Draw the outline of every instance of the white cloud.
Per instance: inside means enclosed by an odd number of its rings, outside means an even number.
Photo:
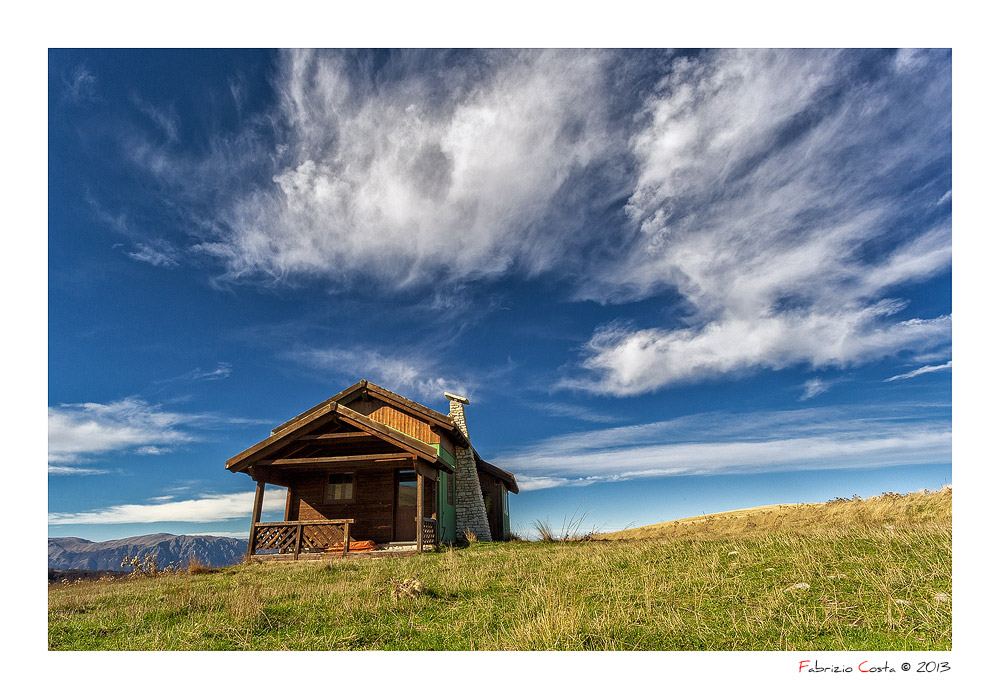
[[[623,421],[620,417],[591,410],[582,406],[560,403],[549,402],[545,403],[537,403],[532,405],[533,408],[555,416],[568,417],[588,422],[601,423],[611,423]]]
[[[181,375],[166,379],[157,380],[156,383],[162,383],[178,381],[209,381],[222,380],[228,378],[232,372],[232,364],[228,362],[218,362],[215,369],[205,370],[198,367]]]
[[[159,447],[150,445],[146,445],[135,450],[135,454],[146,455],[160,455],[171,452],[171,449],[164,447]]]
[[[523,490],[642,478],[681,475],[710,475],[852,468],[873,468],[951,462],[951,429],[947,413],[926,407],[884,406],[873,412],[857,408],[784,411],[739,415],[714,413],[688,416],[676,420],[558,436],[495,459],[497,464],[515,473]]]
[[[154,105],[136,95],[132,95],[132,100],[136,107],[152,121],[162,131],[169,141],[175,142],[179,140],[179,120],[173,107],[161,108]]]
[[[171,268],[179,266],[182,254],[168,242],[163,240],[155,240],[148,243],[137,242],[134,250],[125,254],[135,261],[143,262],[156,267]]]
[[[259,422],[224,417],[208,414],[190,414],[167,411],[158,405],[152,405],[138,397],[131,397],[105,404],[97,403],[63,404],[48,408],[48,447],[50,464],[61,467],[88,460],[99,455],[131,451],[138,454],[153,455],[165,453],[177,445],[197,440],[196,430],[211,428],[223,424],[255,423]],[[59,475],[70,472],[64,468],[50,468],[49,474]]]
[[[130,143],[135,160],[171,187],[201,241],[184,252],[213,257],[224,269],[220,281],[281,281],[318,277],[335,286],[362,279],[372,290],[456,285],[506,274],[528,276],[546,271],[564,275],[575,298],[611,303],[680,295],[678,323],[615,323],[596,328],[578,373],[560,384],[608,395],[631,395],[706,376],[793,366],[838,367],[876,360],[905,351],[935,352],[950,339],[950,318],[907,317],[894,295],[905,284],[927,280],[950,268],[951,221],[942,204],[950,193],[951,89],[948,52],[802,51],[711,51],[680,58],[665,52],[560,51],[396,52],[376,68],[365,54],[294,51],[281,54],[273,80],[278,106],[233,137],[212,142],[210,158],[186,159],[150,139]],[[170,264],[168,251],[153,247],[132,252],[151,263]]]
[[[948,361],[946,364],[930,366],[924,366],[909,372],[891,377],[883,381],[887,382],[909,379],[923,374],[948,370],[952,369],[952,361]]]
[[[303,274],[335,279],[359,273],[378,285],[406,286],[446,277],[451,282],[499,274],[516,267],[536,272],[558,262],[565,240],[544,222],[558,202],[557,194],[575,173],[600,159],[608,147],[603,82],[607,53],[582,51],[507,51],[487,53],[400,52],[374,77],[342,54],[295,51],[282,54],[275,82],[279,95],[280,144],[266,159],[277,163],[272,186],[243,193],[222,215],[224,232],[196,248],[225,262],[228,278],[283,278]]]
[[[838,312],[786,313],[766,317],[746,318],[729,316],[707,323],[701,328],[672,330],[656,329],[638,330],[614,325],[599,329],[588,344],[589,355],[582,364],[598,378],[564,379],[561,386],[623,396],[651,391],[670,384],[762,368],[781,369],[804,363],[816,368],[842,367],[892,355],[903,349],[927,348],[950,341],[951,318],[945,317],[928,320],[913,319],[886,325],[876,321],[894,311],[893,306],[878,305],[871,307],[842,310]]]
[[[290,352],[287,356],[300,363],[315,368],[336,372],[354,380],[365,378],[392,391],[405,395],[412,395],[424,400],[440,399],[445,391],[466,395],[471,393],[469,385],[459,380],[436,375],[438,368],[424,358],[397,358],[385,356],[376,351],[343,349],[337,348],[322,349],[310,348]]]
[[[246,492],[223,495],[204,495],[196,499],[146,504],[133,504],[117,505],[97,510],[75,513],[50,513],[48,519],[49,525],[84,524],[110,524],[172,522],[212,522],[234,518],[248,518],[253,507],[254,492]],[[283,513],[285,504],[284,489],[265,489],[263,511],[269,513]]]
[[[719,52],[703,58],[681,61],[647,104],[648,124],[630,142],[641,169],[627,209],[640,235],[624,258],[606,261],[582,295],[604,301],[642,299],[673,289],[681,294],[687,313],[680,327],[636,328],[620,323],[598,328],[587,347],[586,376],[567,379],[562,385],[615,395],[630,395],[705,376],[805,364],[815,367],[842,366],[875,360],[906,350],[928,351],[950,342],[950,317],[896,319],[906,305],[888,296],[896,285],[924,280],[946,271],[951,262],[950,222],[901,229],[898,221],[907,215],[913,171],[950,159],[949,71],[938,71],[902,78],[897,74],[853,85],[848,76],[860,70],[854,52]],[[941,193],[924,195],[933,203]]]
[[[102,475],[111,472],[107,469],[93,468],[75,466],[57,465],[50,464],[48,466],[48,475],[77,475],[81,476],[92,475]]]
[[[829,391],[832,382],[825,381],[817,377],[815,377],[806,381],[801,387],[803,392],[799,400],[803,401]]]
[[[64,89],[63,94],[64,98],[71,102],[78,103],[96,100],[97,79],[84,65],[79,65],[72,70],[69,75],[63,78]]]
[[[92,403],[66,404],[49,408],[48,429],[49,461],[56,464],[71,463],[88,456],[134,448],[164,446],[193,440],[192,436],[178,428],[191,420],[190,416],[164,411],[158,406],[152,406],[140,399],[132,397],[107,404]]]

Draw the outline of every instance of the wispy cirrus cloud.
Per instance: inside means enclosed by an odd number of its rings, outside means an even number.
[[[138,228],[130,216],[124,210],[113,213],[100,203],[92,194],[88,193],[85,198],[97,220],[112,231],[128,239],[131,244],[131,249],[127,249],[124,243],[116,243],[111,247],[122,249],[130,259],[165,268],[178,267],[183,259],[183,252],[165,239],[148,237]]]
[[[496,458],[494,462],[515,473],[523,490],[655,477],[852,468],[871,468],[949,462],[951,458],[951,428],[948,407],[891,405],[869,410],[853,408],[831,408],[739,414],[710,413],[687,416],[673,420],[557,436]]]
[[[621,258],[609,261],[583,291],[585,297],[609,300],[643,299],[673,289],[681,295],[687,314],[680,326],[641,328],[622,323],[599,327],[586,347],[585,374],[565,379],[563,386],[616,395],[630,395],[709,376],[792,366],[839,367],[883,358],[905,350],[926,351],[950,342],[951,319],[902,317],[906,305],[890,296],[896,285],[928,279],[950,268],[950,216],[945,211],[916,224],[907,216],[913,205],[944,206],[950,186],[950,73],[948,52],[920,53],[901,63],[867,52],[744,51],[715,53],[677,62],[646,105],[646,126],[630,140],[640,173],[626,210],[641,236]]]
[[[173,268],[180,265],[182,258],[182,253],[166,240],[152,240],[148,242],[137,242],[133,250],[125,253],[129,258],[136,261],[146,263],[156,267]]]
[[[600,423],[607,423],[622,422],[621,417],[592,410],[582,406],[577,405],[553,402],[531,404],[536,409],[552,415],[563,417],[567,417],[587,422]]]
[[[214,369],[204,370],[200,367],[171,378],[158,380],[156,383],[161,383],[191,381],[213,381],[224,380],[230,376],[232,372],[232,364],[229,362],[223,362],[219,361]]]
[[[206,494],[193,499],[155,502],[140,504],[124,504],[80,512],[63,512],[49,513],[48,525],[111,524],[150,523],[159,522],[214,522],[236,518],[246,518],[253,506],[254,492],[211,495]],[[279,513],[284,511],[284,489],[265,489],[263,511],[270,513]]]
[[[800,401],[804,401],[826,392],[830,389],[832,382],[823,380],[819,378],[815,377],[806,381],[801,387],[803,392],[799,399]]]
[[[423,357],[388,357],[376,351],[336,348],[301,348],[285,354],[288,358],[310,368],[336,372],[351,381],[366,378],[390,390],[425,400],[440,399],[444,392],[454,392],[464,395],[470,394],[472,386],[460,380],[441,375],[437,366]]]
[[[100,475],[111,473],[111,469],[92,468],[80,466],[55,465],[50,462],[48,466],[48,475],[75,475],[79,476]]]
[[[67,75],[63,77],[63,98],[70,102],[81,103],[95,100],[97,96],[97,78],[83,65],[78,65]]]
[[[204,438],[204,430],[227,424],[256,424],[260,421],[226,417],[204,413],[193,414],[170,411],[137,397],[130,397],[104,404],[97,403],[62,404],[48,409],[48,445],[49,473],[53,475],[93,475],[104,470],[78,466],[102,455],[126,453],[141,455],[155,455],[168,452],[177,446]]]
[[[924,374],[949,370],[952,368],[952,361],[948,361],[947,363],[939,365],[932,365],[924,366],[909,372],[891,377],[884,380],[886,382],[909,379]]]
[[[179,138],[180,127],[178,117],[173,107],[158,107],[136,95],[132,95],[132,101],[134,105],[158,127],[171,142],[177,142]]]

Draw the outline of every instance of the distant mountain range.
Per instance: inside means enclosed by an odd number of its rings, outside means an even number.
[[[240,562],[247,551],[247,540],[229,537],[177,535],[162,533],[101,542],[95,542],[73,537],[48,538],[48,568],[59,570],[122,570],[121,563],[125,557],[156,555],[159,566],[163,567],[174,561],[185,567],[191,558],[197,558],[202,564],[212,567],[232,565]]]

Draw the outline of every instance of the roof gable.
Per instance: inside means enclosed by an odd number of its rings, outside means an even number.
[[[350,387],[283,423],[272,430],[273,435],[299,420],[319,411],[325,406],[336,404],[347,406],[355,405],[356,411],[363,414],[373,412],[369,407],[363,407],[357,404],[369,403],[373,399],[391,407],[427,425],[430,430],[442,430],[461,446],[469,446],[467,441],[450,416],[431,409],[370,382],[366,380],[361,380]]]
[[[274,432],[269,437],[228,460],[226,464],[227,471],[240,472],[246,471],[254,466],[283,466],[334,463],[338,460],[358,459],[373,455],[383,457],[394,454],[405,454],[434,465],[438,468],[451,472],[453,468],[439,457],[434,447],[337,403],[330,403],[319,406]],[[345,445],[337,455],[316,455],[317,451],[328,451],[331,444]]]

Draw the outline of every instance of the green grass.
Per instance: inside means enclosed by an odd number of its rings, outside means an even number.
[[[882,501],[851,501],[859,516],[832,525],[752,527],[713,536],[702,528],[696,534],[646,540],[484,543],[410,558],[244,565],[196,575],[178,573],[144,579],[52,585],[49,594],[49,649],[126,650],[427,650],[949,650],[951,646],[951,558],[950,489],[946,509],[935,492],[938,514],[932,517],[913,495],[899,500],[897,513],[872,515]],[[418,576],[429,592],[419,597],[394,599],[390,581]]]

